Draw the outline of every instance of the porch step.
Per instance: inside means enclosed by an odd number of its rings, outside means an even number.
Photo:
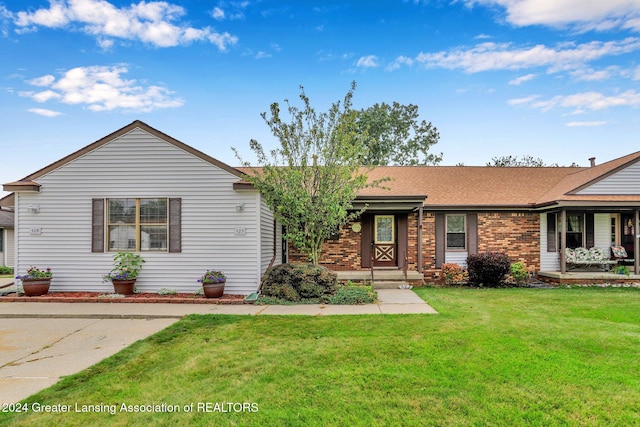
[[[409,283],[403,280],[390,280],[386,281],[382,280],[377,280],[373,282],[372,288],[375,289],[398,289],[402,286],[407,286],[410,284]]]

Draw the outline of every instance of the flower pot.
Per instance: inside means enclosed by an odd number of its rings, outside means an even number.
[[[202,287],[203,285],[203,291],[206,298],[218,298],[223,296],[224,291],[225,281],[214,283],[209,283],[203,282]]]
[[[43,295],[48,293],[50,286],[51,278],[35,278],[31,279],[22,279],[22,285],[25,295],[30,296],[38,296]]]
[[[115,293],[125,295],[130,295],[134,294],[134,290],[136,279],[130,279],[124,280],[112,279],[113,284]]]

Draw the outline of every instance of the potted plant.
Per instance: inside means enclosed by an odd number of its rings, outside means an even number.
[[[16,276],[16,279],[21,280],[24,293],[28,296],[39,296],[48,293],[52,277],[52,273],[50,268],[43,270],[33,266],[27,270],[27,275]]]
[[[115,293],[119,294],[128,295],[133,294],[136,280],[144,262],[144,260],[140,255],[129,252],[118,252],[114,257],[114,267],[109,274],[104,276],[104,281],[111,281],[113,284]]]
[[[226,277],[221,271],[209,270],[197,281],[202,283],[204,295],[208,298],[218,298],[222,296],[224,292],[224,288],[226,281]]]

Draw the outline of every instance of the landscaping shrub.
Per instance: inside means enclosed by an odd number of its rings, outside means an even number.
[[[275,266],[271,268],[265,273],[264,282],[261,293],[265,296],[283,299],[290,301],[298,301],[305,299],[319,298],[334,294],[338,288],[337,275],[324,267],[298,263],[288,263]]]
[[[467,257],[467,266],[469,277],[469,281],[473,284],[479,286],[495,287],[500,286],[503,281],[505,276],[510,272],[510,259],[506,254],[498,252],[488,252],[481,254],[472,254]]]
[[[369,286],[363,286],[347,285],[339,288],[335,295],[332,295],[325,298],[325,301],[330,304],[341,304],[345,305],[362,304],[368,304],[372,303],[376,300],[377,296],[376,292]]]
[[[511,276],[515,281],[519,285],[525,282],[529,274],[526,266],[524,262],[515,262],[510,265]]]
[[[13,275],[14,271],[15,270],[11,267],[5,266],[0,266],[0,275]]]
[[[468,273],[463,267],[457,264],[451,263],[446,263],[442,265],[441,270],[442,277],[446,285],[453,285],[466,283],[469,280]]]

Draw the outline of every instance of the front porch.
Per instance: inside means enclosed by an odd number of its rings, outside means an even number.
[[[372,280],[372,269],[363,270],[334,271],[337,275],[338,281],[343,282],[349,280],[353,282],[372,282],[373,288],[398,288],[401,284],[420,285],[424,284],[424,278],[423,274],[416,271],[407,271],[405,277],[405,271],[394,268],[379,269],[374,267]]]
[[[636,274],[625,275],[599,271],[574,271],[570,272],[548,271],[541,271],[537,273],[538,279],[544,282],[557,285],[610,284],[616,285],[633,284],[640,285],[640,275]]]

